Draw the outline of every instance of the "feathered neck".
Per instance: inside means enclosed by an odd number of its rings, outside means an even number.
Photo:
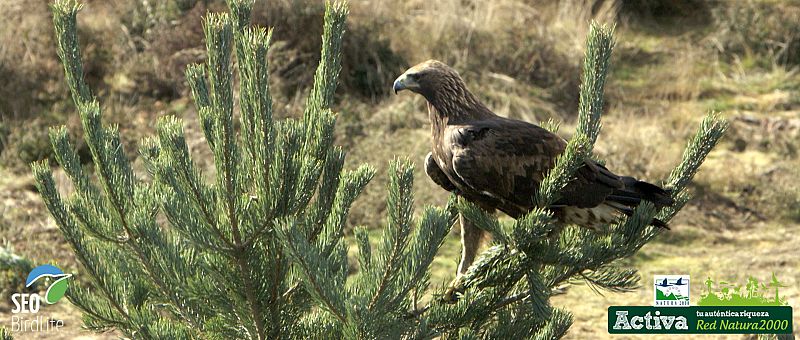
[[[473,120],[478,120],[496,116],[468,90],[462,80],[456,76],[445,77],[436,90],[422,94],[429,103],[429,111],[432,107],[430,114],[431,121],[436,120],[452,123],[458,123]]]

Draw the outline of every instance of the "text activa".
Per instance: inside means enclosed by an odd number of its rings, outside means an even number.
[[[636,316],[628,317],[628,311],[616,311],[616,320],[613,329],[623,329],[627,330],[632,329],[640,329],[644,328],[649,330],[653,329],[657,330],[664,329],[678,329],[687,330],[688,328],[687,319],[683,316],[661,315],[660,311],[655,311],[655,316],[651,316],[651,312],[647,312],[644,316]]]

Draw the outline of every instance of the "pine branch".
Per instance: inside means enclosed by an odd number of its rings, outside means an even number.
[[[559,339],[563,337],[573,322],[573,315],[567,311],[557,308],[555,308],[550,319],[535,335],[534,339],[539,340]]]
[[[590,151],[591,147],[587,138],[582,135],[575,135],[568,143],[563,153],[557,157],[554,166],[545,177],[540,184],[539,189],[536,193],[535,198],[538,207],[547,207],[558,199],[560,191],[572,180],[572,174],[583,165],[583,161]]]
[[[578,122],[575,135],[568,143],[564,152],[557,158],[554,166],[543,179],[535,196],[535,201],[539,207],[545,208],[557,200],[560,192],[571,180],[574,173],[591,154],[601,126],[600,119],[603,107],[603,97],[605,81],[609,66],[611,53],[614,45],[613,38],[614,28],[592,22],[587,39],[587,46],[585,54],[579,99]]]
[[[78,12],[83,6],[76,0],[56,0],[52,5],[54,27],[56,32],[57,52],[65,69],[66,80],[76,106],[85,105],[93,100],[90,90],[86,84],[84,78],[83,65],[81,59],[81,54],[78,43],[76,17]]]
[[[411,231],[411,221],[413,210],[413,196],[412,192],[413,180],[413,168],[407,160],[403,162],[395,160],[391,163],[389,171],[390,175],[389,194],[387,201],[389,211],[388,224],[382,239],[383,243],[377,250],[379,257],[374,270],[382,272],[378,277],[377,289],[368,303],[367,309],[373,309],[378,301],[384,298],[383,294],[397,273],[397,268],[403,260],[405,247]]]
[[[216,147],[217,141],[214,135],[215,130],[213,116],[211,113],[211,101],[208,86],[206,80],[206,69],[204,65],[198,64],[191,64],[186,66],[185,76],[189,84],[198,114],[201,125],[206,141],[213,151]]]
[[[347,320],[345,312],[346,308],[340,292],[341,287],[336,287],[331,280],[334,276],[334,271],[332,265],[324,255],[317,250],[301,235],[297,232],[295,222],[284,222],[283,227],[279,229],[282,238],[286,240],[286,244],[289,256],[291,256],[301,268],[300,272],[304,279],[302,283],[308,287],[307,291],[316,297],[316,299],[324,303],[324,308],[342,322],[346,324]]]
[[[507,231],[504,227],[497,219],[490,215],[473,203],[463,199],[459,199],[456,206],[460,215],[464,218],[471,222],[476,226],[490,233],[493,240],[503,244],[509,244],[511,241]]]
[[[560,122],[556,121],[551,116],[547,121],[540,123],[540,126],[545,129],[552,133],[556,134],[558,131],[560,127]]]
[[[629,292],[639,288],[639,282],[640,278],[638,272],[634,269],[622,268],[612,265],[608,265],[598,268],[600,269],[585,271],[579,275],[598,293],[597,288],[607,290],[613,292]]]
[[[46,206],[53,216],[68,241],[75,252],[77,258],[86,269],[90,272],[96,286],[101,289],[107,300],[122,317],[129,319],[131,318],[126,309],[121,306],[109,287],[100,280],[102,277],[94,264],[95,259],[89,256],[91,253],[85,250],[89,247],[85,243],[85,239],[73,220],[66,210],[60,195],[56,189],[52,174],[46,161],[36,162],[31,165],[38,191],[41,193]]]
[[[706,157],[717,144],[724,134],[728,127],[728,122],[721,117],[718,113],[709,112],[703,120],[696,134],[691,138],[680,163],[671,173],[667,181],[668,187],[672,188],[674,192],[681,192],[693,178]]]
[[[372,267],[371,263],[372,251],[369,239],[369,233],[367,229],[363,226],[359,226],[353,230],[358,250],[358,260],[361,272],[366,272]]]
[[[239,203],[241,189],[237,175],[240,161],[239,150],[233,128],[233,100],[231,58],[231,48],[233,37],[232,19],[228,15],[224,14],[211,14],[207,16],[204,25],[207,42],[209,78],[211,86],[211,104],[215,119],[213,136],[220,143],[214,148],[215,164],[218,170],[218,187],[222,189],[222,204],[225,210],[226,217],[231,229],[231,233],[234,250],[234,261],[242,276],[243,287],[245,296],[252,315],[250,316],[255,328],[256,338],[261,339],[266,338],[266,330],[261,303],[257,298],[251,275],[253,271],[246,257],[244,237],[243,232],[240,228],[240,217],[239,212],[242,208]]]
[[[211,189],[202,184],[202,175],[193,171],[195,167],[188,150],[180,120],[168,116],[159,119],[157,126],[160,144],[160,154],[164,159],[159,162],[156,177],[161,181],[167,184],[176,193],[176,204],[185,207],[190,207],[199,213],[190,215],[180,214],[174,214],[176,206],[164,207],[168,216],[180,230],[185,232],[188,236],[210,247],[227,252],[235,251],[230,235],[226,235],[219,225],[216,220],[216,211],[210,210],[214,205],[214,195]],[[201,232],[209,231],[217,236],[217,242],[204,239],[202,235],[198,235],[196,229],[201,227]],[[177,222],[183,218],[192,218],[200,216],[204,225],[202,227],[196,223]],[[169,204],[172,199],[167,199],[164,203]],[[189,228],[179,228],[185,225]],[[224,246],[218,244],[221,240]]]
[[[576,135],[584,136],[587,140],[588,146],[587,155],[591,153],[591,148],[597,140],[601,125],[600,118],[602,114],[604,99],[604,87],[610,64],[611,53],[615,44],[613,40],[614,26],[600,25],[593,21],[590,25],[587,39],[579,98],[578,121],[576,129]]]

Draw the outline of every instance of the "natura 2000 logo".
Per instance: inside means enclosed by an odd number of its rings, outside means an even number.
[[[689,300],[690,288],[689,275],[654,275],[654,306],[661,307],[685,307],[689,306]]]

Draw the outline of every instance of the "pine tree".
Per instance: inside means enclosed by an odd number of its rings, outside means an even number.
[[[33,174],[44,202],[75,253],[82,270],[68,292],[68,299],[82,311],[85,326],[96,331],[115,329],[128,337],[141,339],[216,338],[220,339],[311,338],[433,338],[438,336],[472,338],[559,338],[573,322],[570,312],[549,306],[549,298],[566,283],[581,279],[601,289],[624,292],[637,286],[638,273],[617,260],[631,256],[661,231],[646,225],[654,215],[667,222],[689,199],[686,186],[727,125],[715,114],[708,115],[666,183],[671,188],[677,204],[659,211],[647,203],[637,208],[633,216],[599,234],[572,227],[556,228],[548,207],[582,159],[592,156],[591,149],[599,133],[605,78],[613,45],[612,29],[594,24],[589,32],[577,132],[536,195],[540,208],[511,223],[502,223],[469,203],[452,198],[445,208],[427,207],[414,219],[412,165],[404,160],[391,161],[387,221],[379,240],[373,240],[365,228],[354,229],[358,272],[350,274],[344,230],[347,211],[376,171],[367,165],[344,171],[345,152],[332,144],[336,116],[331,108],[341,63],[341,49],[347,11],[345,4],[327,2],[320,60],[302,119],[273,120],[267,61],[271,31],[248,25],[253,0],[227,0],[231,12],[209,14],[204,21],[208,58],[205,63],[187,67],[186,74],[216,170],[213,177],[202,173],[188,150],[181,120],[169,116],[158,119],[156,136],[141,140],[138,151],[148,174],[136,175],[120,140],[118,127],[102,123],[100,105],[84,81],[75,21],[80,5],[74,0],[57,0],[52,7],[59,53],[93,160],[93,169],[83,169],[65,126],[50,129],[50,138],[58,162],[73,183],[74,191],[64,198],[57,190],[47,161],[32,163]],[[482,254],[464,277],[463,292],[455,303],[439,299],[446,287],[430,288],[430,265],[459,212],[494,236],[494,244]],[[234,114],[234,56],[238,75],[239,110]]]

